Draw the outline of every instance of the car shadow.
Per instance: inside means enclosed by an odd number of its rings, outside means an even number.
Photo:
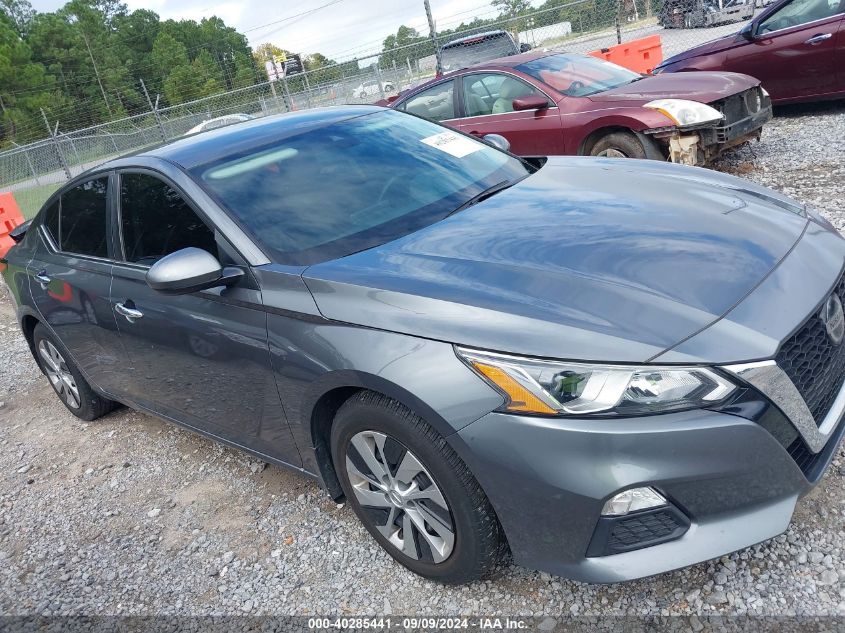
[[[809,103],[802,103],[774,106],[773,111],[774,116],[778,117],[789,118],[809,115],[836,114],[845,112],[845,99],[842,100],[824,101]]]

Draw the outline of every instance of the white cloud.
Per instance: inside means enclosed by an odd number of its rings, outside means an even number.
[[[291,17],[326,4],[330,0],[311,0],[283,5],[265,0],[226,0],[219,2],[212,0],[124,0],[131,10],[143,8],[155,11],[163,19],[200,19],[216,15],[223,19],[226,24],[246,33],[251,45],[255,46],[268,41],[286,49],[305,54],[319,52],[338,60],[378,53],[385,37],[396,32],[399,26],[404,24],[424,34],[429,32],[422,0],[344,0],[301,17]],[[475,17],[489,18],[497,15],[488,0],[431,0],[433,16],[439,28],[453,28],[461,22],[469,22]],[[65,4],[60,0],[34,0],[33,4],[39,11],[52,11]],[[256,27],[281,20],[285,21],[263,28]],[[537,5],[543,0],[532,0],[532,4]]]

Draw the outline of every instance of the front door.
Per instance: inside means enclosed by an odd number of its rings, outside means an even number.
[[[757,26],[754,40],[728,54],[732,56],[727,66],[729,70],[748,74],[759,79],[766,90],[776,99],[806,98],[835,91],[834,75],[841,70],[837,67],[837,48],[842,46],[840,28],[845,0],[793,0],[762,20]]]
[[[257,282],[232,247],[204,221],[175,186],[151,172],[132,171],[119,174],[119,223],[122,261],[114,264],[111,300],[129,361],[124,387],[129,398],[140,405],[195,428],[298,466],[301,462],[284,415],[270,363],[266,318]],[[161,257],[189,246],[205,249],[226,265],[242,266],[248,274],[235,287],[214,289],[183,295],[168,295],[152,290],[145,282],[146,271]]]
[[[479,137],[489,134],[502,134],[510,143],[512,152],[521,156],[563,155],[563,137],[559,112],[553,101],[537,89],[521,79],[504,73],[474,73],[462,76],[463,116],[458,123],[458,129]],[[527,96],[539,96],[548,99],[549,107],[531,110],[513,111],[513,99]]]

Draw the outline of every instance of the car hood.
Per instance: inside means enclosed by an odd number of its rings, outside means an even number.
[[[798,240],[808,220],[802,208],[775,193],[742,180],[713,172],[652,161],[551,157],[542,169],[510,188],[462,212],[405,237],[372,249],[308,268],[303,275],[322,314],[330,319],[487,349],[544,357],[642,363],[713,323],[750,293],[772,270]]]
[[[702,71],[694,73],[669,73],[647,76],[632,83],[590,96],[589,99],[596,102],[621,101],[641,101],[646,102],[661,98],[682,98],[708,103],[740,92],[759,84],[759,81],[747,75],[728,72],[710,72]]]
[[[686,50],[681,53],[665,59],[657,67],[662,68],[677,62],[705,55],[713,55],[734,48],[739,45],[748,42],[736,33],[728,35],[712,40]]]

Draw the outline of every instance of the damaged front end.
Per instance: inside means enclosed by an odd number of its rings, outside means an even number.
[[[749,89],[703,106],[709,110],[709,119],[704,117],[707,113],[699,114],[699,121],[684,121],[679,114],[668,111],[654,102],[646,105],[662,112],[677,125],[642,130],[647,135],[657,143],[669,161],[691,166],[707,164],[727,150],[750,141],[760,139],[763,127],[772,117],[772,106],[770,97],[760,85]]]

